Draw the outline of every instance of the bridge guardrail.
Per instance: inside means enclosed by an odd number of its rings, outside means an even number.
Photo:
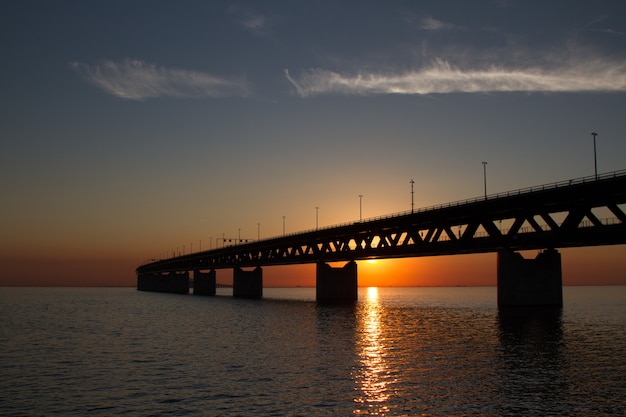
[[[305,233],[309,233],[322,230],[326,230],[349,225],[393,218],[447,208],[489,200],[514,196],[580,184],[591,182],[599,180],[626,176],[626,169],[607,173],[595,175],[560,181],[503,192],[489,194],[485,197],[483,196],[423,207],[412,211],[410,210],[372,217],[357,221],[346,222],[312,229],[304,230],[266,238],[260,240],[271,240]]]

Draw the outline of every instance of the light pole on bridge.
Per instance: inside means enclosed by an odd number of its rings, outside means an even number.
[[[598,177],[597,163],[596,144],[596,139],[597,133],[594,132],[590,134],[593,136],[594,155],[594,162],[595,178],[597,181]]]
[[[483,164],[484,178],[484,194],[486,200],[487,198],[487,185],[486,172],[486,168],[487,162],[483,161],[482,164]]]
[[[360,218],[360,222],[362,222],[362,199],[363,195],[360,194],[359,197],[359,206]]]
[[[283,224],[283,236],[285,236],[285,220],[286,216],[282,216]]]
[[[318,215],[319,207],[317,206],[315,207],[316,213],[316,231],[318,228]]]
[[[415,212],[414,211],[414,185],[415,181],[412,179],[410,180],[411,188],[411,213]]]

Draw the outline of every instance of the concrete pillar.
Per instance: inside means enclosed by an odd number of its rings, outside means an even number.
[[[151,287],[153,286],[154,278],[153,274],[139,273],[137,275],[137,290],[142,291],[151,291]]]
[[[233,285],[233,296],[241,298],[262,298],[263,291],[262,278],[262,267],[257,267],[251,271],[245,271],[240,268],[234,268]]]
[[[323,262],[317,262],[316,281],[316,299],[319,301],[356,301],[358,296],[357,265],[355,261],[351,261],[340,268],[334,268]]]
[[[160,292],[162,287],[164,286],[163,281],[164,279],[162,274],[158,273],[140,273],[137,277],[137,289],[141,291],[149,291]]]
[[[156,273],[152,273],[138,274],[137,289],[143,291],[166,292],[171,293],[188,294],[189,290],[189,273],[187,271],[180,273],[174,272],[170,272],[166,274]]]
[[[498,252],[498,283],[498,307],[519,306],[553,306],[562,307],[563,303],[562,294],[562,282],[561,255],[557,250],[549,249],[542,252],[534,259],[525,259],[518,253],[508,250],[502,250]]]
[[[198,270],[194,270],[193,281],[193,295],[205,295],[212,296],[216,295],[216,271],[211,269],[208,273],[204,273]]]
[[[161,291],[165,292],[183,294],[189,294],[189,271],[185,271],[181,273],[171,272],[167,275],[161,275],[165,279],[161,282],[164,284]]]

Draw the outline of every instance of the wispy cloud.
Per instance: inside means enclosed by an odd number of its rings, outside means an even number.
[[[439,20],[429,16],[420,20],[420,28],[424,30],[431,30],[431,31],[447,29],[452,29],[456,28],[456,25]]]
[[[599,61],[547,68],[508,68],[493,66],[481,69],[465,69],[454,66],[444,60],[435,60],[432,65],[418,70],[394,74],[367,72],[347,74],[321,69],[314,69],[303,73],[298,77],[294,77],[285,69],[285,75],[294,87],[296,94],[302,97],[330,94],[358,95],[398,94],[415,95],[457,93],[524,92],[595,92],[626,91],[626,63],[622,62],[615,63]]]
[[[261,15],[251,15],[240,21],[243,26],[248,29],[254,31],[259,31],[264,29],[266,25],[266,18]]]
[[[245,30],[257,35],[267,35],[270,29],[272,18],[254,11],[252,8],[234,5],[229,8],[229,13],[235,16],[237,24],[241,26]]]
[[[245,96],[249,94],[250,89],[247,82],[244,78],[228,78],[218,77],[207,73],[174,68],[161,67],[137,60],[125,60],[121,62],[106,60],[96,65],[74,62],[70,64],[71,68],[96,86],[108,93],[121,98],[140,101],[152,98],[163,97],[188,98],[202,98],[240,96]]]

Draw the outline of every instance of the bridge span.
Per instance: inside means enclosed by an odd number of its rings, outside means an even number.
[[[193,294],[215,295],[215,269],[230,268],[234,270],[233,295],[243,297],[262,297],[262,266],[317,263],[316,292],[318,300],[355,300],[357,292],[357,260],[430,256],[498,252],[498,305],[562,305],[562,278],[559,248],[626,244],[626,170],[575,179],[446,204],[313,230],[154,261],[136,268],[138,290],[189,293],[189,272],[193,271]],[[525,259],[517,252],[532,249],[543,250],[535,259]],[[331,268],[328,262],[346,261],[344,268]]]

